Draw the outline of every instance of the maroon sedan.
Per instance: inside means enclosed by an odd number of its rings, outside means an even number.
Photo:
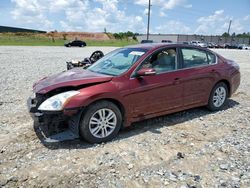
[[[78,136],[92,143],[98,143],[108,141],[115,137],[121,128],[129,126],[133,122],[138,121],[179,111],[200,106],[206,106],[213,111],[221,109],[228,99],[236,90],[240,83],[240,74],[238,64],[219,55],[207,49],[181,44],[141,44],[122,48],[111,52],[86,69],[81,68],[77,68],[48,77],[42,79],[34,84],[33,89],[35,97],[29,99],[30,112],[39,120],[41,126],[49,130],[50,134],[54,134],[56,130],[63,130],[65,126],[71,130]]]

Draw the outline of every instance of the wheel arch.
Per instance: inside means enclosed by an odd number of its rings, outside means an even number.
[[[86,106],[85,108],[86,108],[91,105],[95,103],[97,103],[101,101],[107,101],[111,102],[117,106],[120,111],[122,116],[122,120],[123,122],[125,121],[125,117],[126,111],[124,105],[119,100],[112,98],[100,98],[102,99],[98,99],[94,101],[93,101]]]
[[[221,109],[225,104],[228,97],[230,97],[230,92],[231,94],[230,90],[231,88],[230,83],[229,81],[225,79],[220,79],[222,80],[217,81],[214,85],[211,91],[208,99],[207,108],[212,111],[217,111]],[[225,98],[222,104],[219,105],[221,106],[215,106],[213,102],[214,92],[217,87],[220,87],[216,85],[218,85],[219,84],[223,84],[225,88],[226,86],[227,88],[227,96],[225,96]]]

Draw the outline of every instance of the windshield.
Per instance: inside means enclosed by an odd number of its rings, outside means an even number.
[[[89,67],[86,69],[95,72],[110,75],[117,76],[127,71],[141,56],[147,52],[147,50],[146,49],[134,48],[122,48],[116,50],[109,53]]]

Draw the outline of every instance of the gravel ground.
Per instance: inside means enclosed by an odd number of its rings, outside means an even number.
[[[115,48],[97,48],[93,47],[81,48],[47,47],[6,47],[0,46],[0,61],[1,65],[0,74],[0,160],[0,187],[101,187],[151,187],[198,187],[249,187],[250,183],[250,51],[236,50],[215,50],[229,59],[233,59],[240,64],[242,76],[241,86],[229,101],[228,105],[221,111],[213,113],[207,111],[204,107],[189,110],[137,123],[128,129],[121,132],[116,140],[105,144],[91,145],[78,140],[49,144],[44,144],[40,141],[33,128],[33,122],[26,109],[26,100],[31,93],[32,83],[45,76],[65,70],[66,66],[65,61],[73,59],[82,59],[97,49],[101,49],[106,53]]]

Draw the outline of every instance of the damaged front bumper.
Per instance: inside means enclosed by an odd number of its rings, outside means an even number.
[[[66,140],[70,140],[74,139],[79,138],[79,126],[81,113],[76,109],[72,110],[73,111],[67,110],[67,114],[71,114],[69,115],[65,115],[64,111],[54,112],[42,112],[38,110],[38,106],[36,98],[32,97],[29,97],[27,101],[27,105],[29,112],[31,116],[34,121],[35,129],[36,130],[40,131],[45,140],[42,141],[49,142],[57,142]]]

